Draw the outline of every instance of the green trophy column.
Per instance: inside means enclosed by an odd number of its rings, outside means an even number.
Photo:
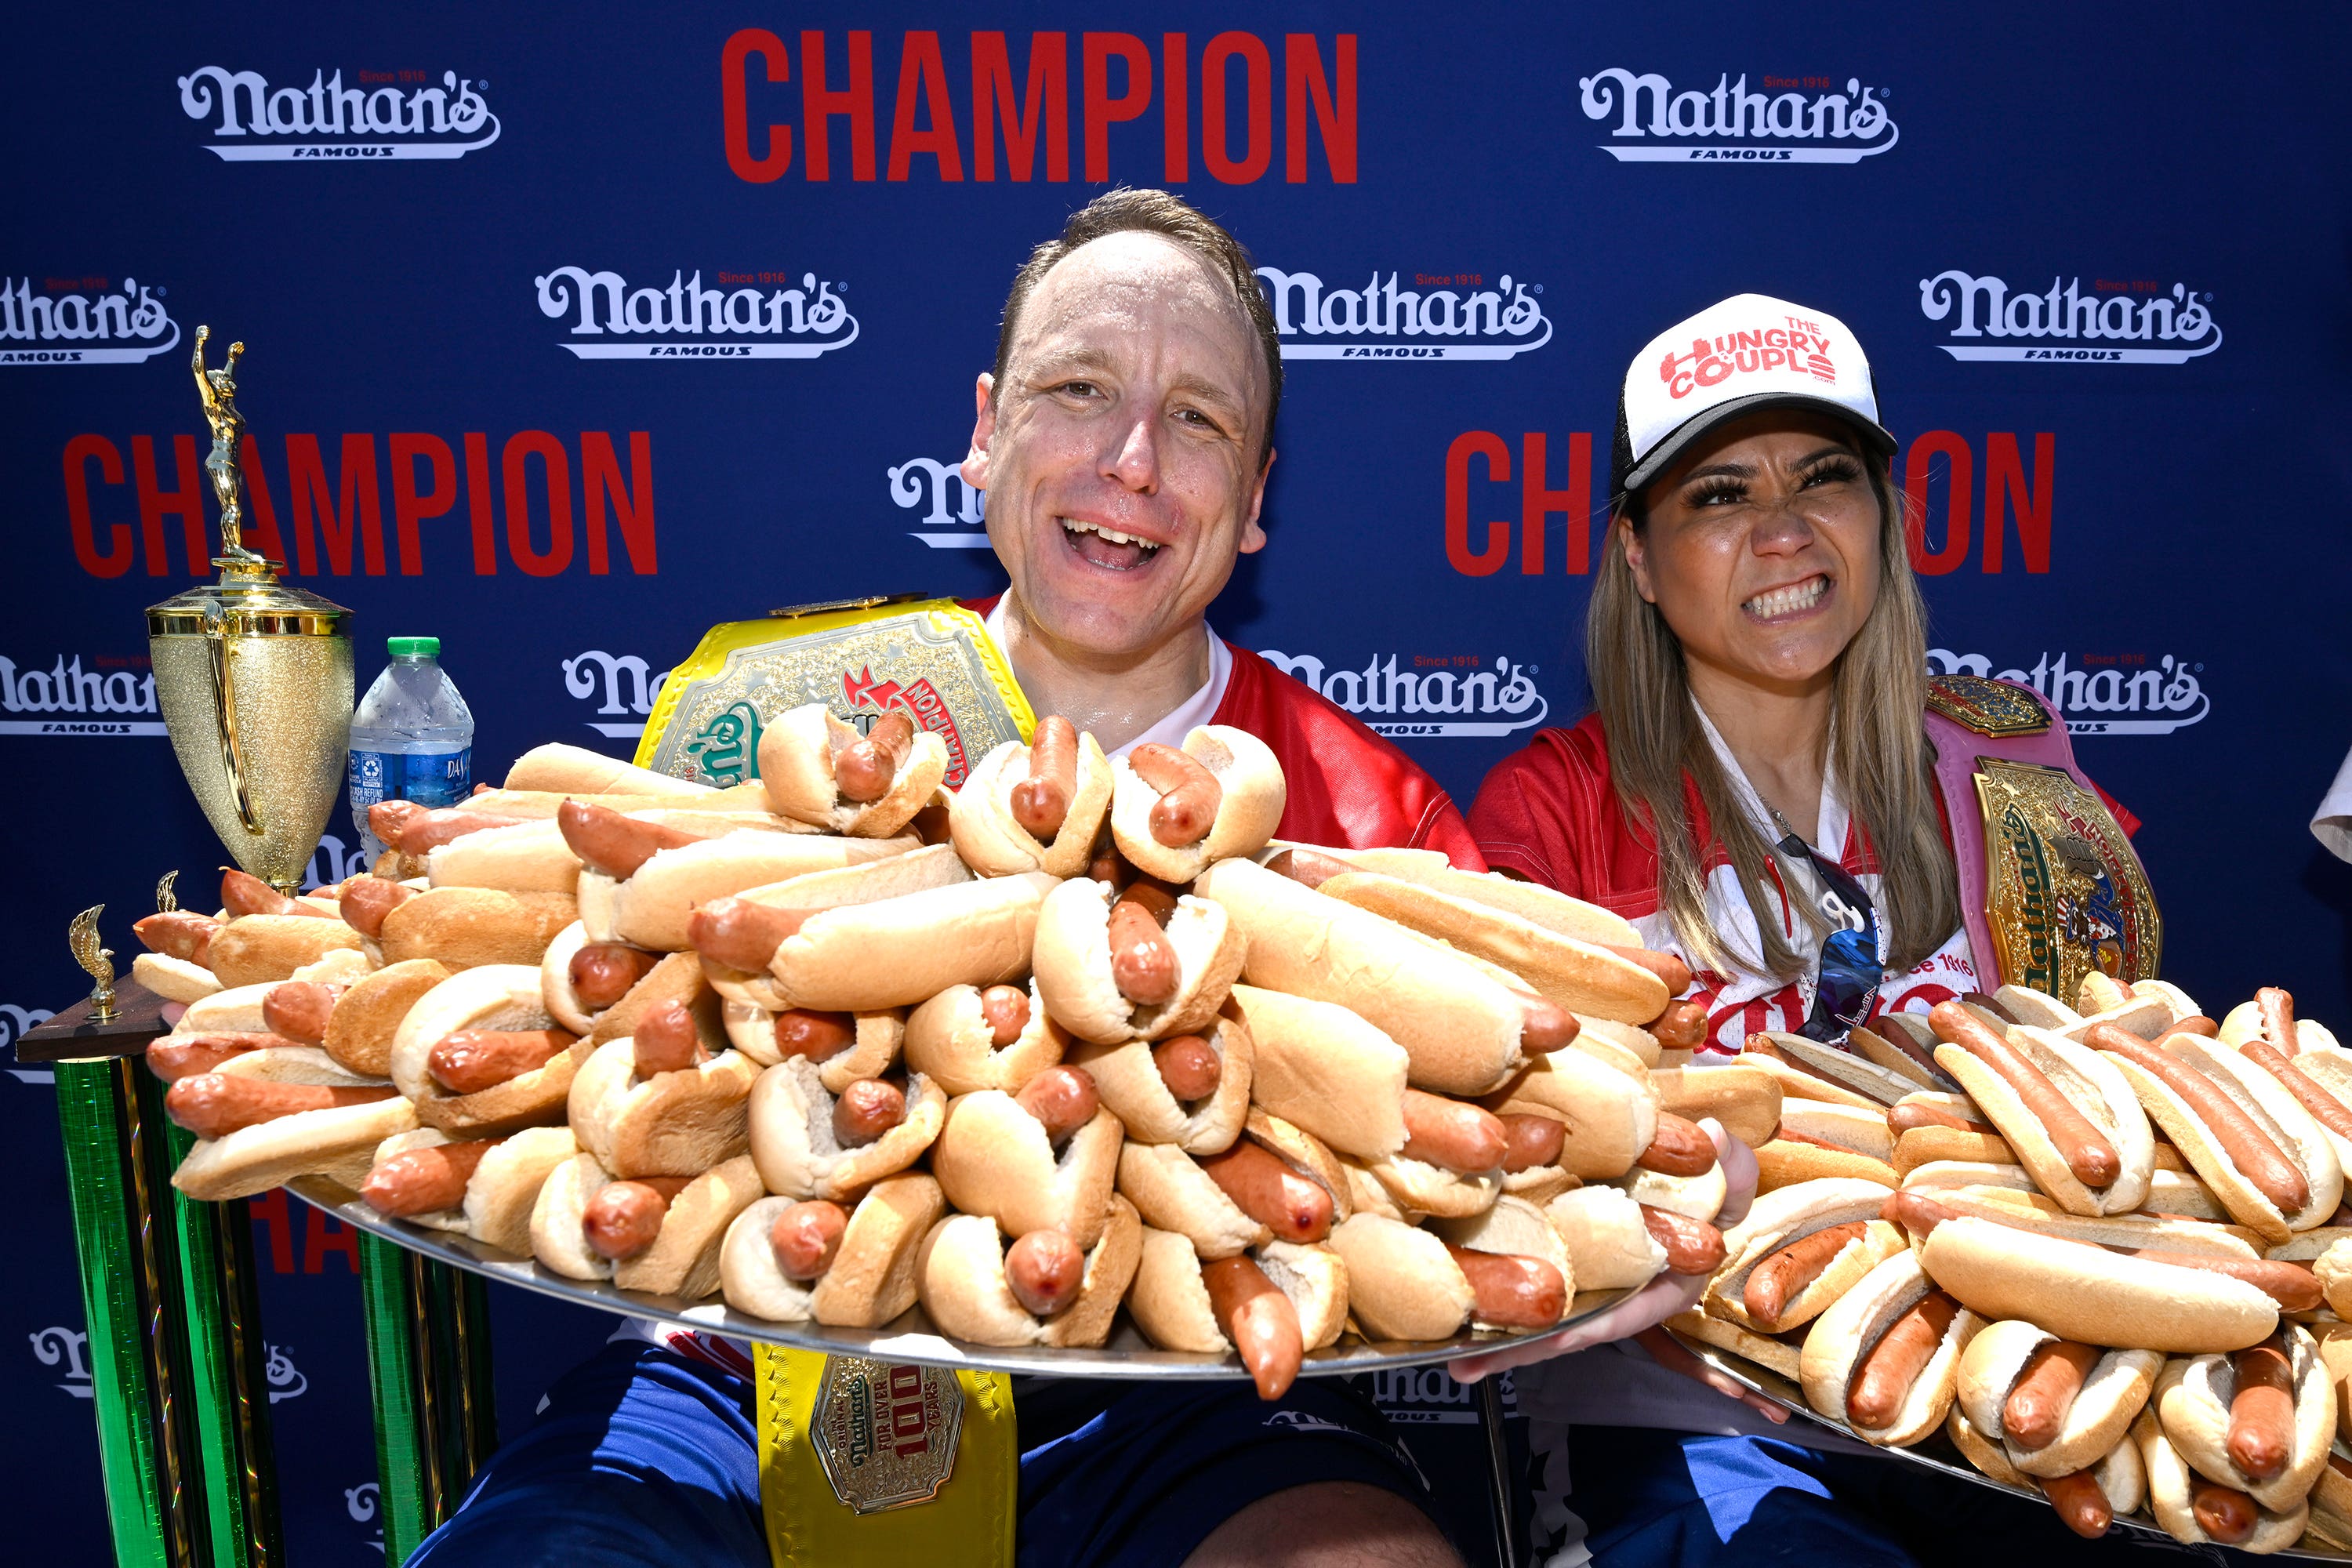
[[[426,1535],[453,1512],[497,1440],[486,1290],[480,1279],[371,1237],[361,1237],[362,1280],[378,1451],[387,1566],[404,1562]]]

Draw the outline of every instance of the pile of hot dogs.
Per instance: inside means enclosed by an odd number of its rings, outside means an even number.
[[[1156,1345],[1237,1355],[1269,1398],[1345,1331],[1386,1342],[1555,1326],[1577,1294],[1716,1268],[1725,1182],[1705,1133],[1662,1107],[1654,1064],[1698,1038],[1686,972],[1609,913],[1538,888],[1455,871],[1435,852],[1327,850],[1273,842],[1286,788],[1273,754],[1247,733],[1212,725],[1116,761],[1059,718],[989,754],[950,792],[940,739],[889,716],[863,734],[814,705],[778,716],[759,741],[760,778],[724,791],[683,783],[565,746],[541,747],[460,809],[379,806],[371,826],[391,847],[371,874],[290,900],[231,871],[219,915],[160,914],[140,922],[139,979],[187,1006],[148,1058],[196,1144],[174,1180],[195,1197],[233,1198],[308,1173],[335,1177],[390,1216],[467,1235],[567,1277],[727,1305],[761,1320],[878,1328],[919,1302],[940,1332],[985,1346],[1100,1346],[1122,1308]]]
[[[1752,1126],[1765,1189],[1743,1222],[1726,1233],[1727,1258],[1699,1305],[1671,1326],[1799,1381],[1810,1405],[1872,1443],[1905,1447],[1942,1433],[1986,1475],[2044,1491],[2070,1528],[2092,1537],[2143,1507],[2177,1540],[2255,1551],[2352,1549],[2352,1412],[2340,1385],[2352,1363],[2352,1210],[2343,1204],[2352,1159],[2352,1053],[2273,988],[2214,1022],[2176,986],[2090,976],[2072,1005],[2014,985],[1873,1021],[1849,1055],[1781,1034],[1755,1036],[1727,1074],[1774,1081],[1785,1095],[1776,1127]]]

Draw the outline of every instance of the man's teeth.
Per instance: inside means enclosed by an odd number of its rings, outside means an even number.
[[[1148,552],[1160,548],[1157,542],[1129,535],[1097,525],[1064,518],[1062,524],[1066,531],[1076,533],[1093,533],[1114,544],[1137,546]]]
[[[1802,583],[1774,590],[1746,602],[1744,608],[1756,616],[1768,619],[1809,608],[1818,602],[1828,586],[1828,578],[1817,575]]]

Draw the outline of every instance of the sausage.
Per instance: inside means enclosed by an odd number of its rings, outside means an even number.
[[[151,952],[200,964],[207,963],[209,944],[223,922],[191,911],[174,910],[145,916],[132,924],[133,935]]]
[[[393,1217],[404,1218],[454,1208],[463,1203],[468,1181],[484,1156],[497,1145],[498,1140],[475,1140],[411,1149],[379,1162],[361,1183],[360,1195],[380,1212]]]
[[[1958,1302],[1942,1290],[1933,1290],[1899,1316],[1863,1357],[1851,1374],[1845,1410],[1853,1426],[1873,1429],[1884,1427],[1895,1418],[1914,1382],[1927,1367],[1958,1313]]]
[[[1720,1265],[1726,1254],[1721,1232],[1711,1224],[1647,1205],[1642,1205],[1643,1216],[1651,1237],[1667,1252],[1667,1272],[1685,1276],[1708,1274]]]
[[[1099,1108],[1099,1096],[1092,1077],[1082,1068],[1058,1065],[1036,1074],[1015,1093],[1016,1103],[1043,1123],[1050,1142],[1057,1143],[1094,1119]]]
[[[495,827],[512,826],[525,819],[514,816],[477,811],[460,807],[446,807],[429,810],[403,819],[396,846],[405,856],[421,857],[461,836]]]
[[[1265,862],[1265,868],[1309,888],[1317,888],[1333,877],[1354,871],[1357,868],[1339,857],[1310,848],[1294,847],[1278,851]]]
[[[1572,1013],[1549,999],[1528,994],[1524,996],[1520,1040],[1521,1052],[1528,1056],[1547,1055],[1570,1046],[1580,1033],[1581,1025]]]
[[[1566,1309],[1566,1281],[1558,1268],[1545,1260],[1531,1257],[1490,1253],[1448,1245],[1447,1251],[1473,1289],[1475,1316],[1480,1321],[1505,1329],[1549,1329],[1558,1324]]]
[[[630,989],[659,963],[661,955],[619,942],[589,942],[576,950],[569,963],[567,973],[576,999],[585,1011],[601,1012],[621,1000]]]
[[[1295,1307],[1246,1254],[1202,1264],[1202,1274],[1216,1320],[1232,1341],[1264,1401],[1278,1399],[1294,1382],[1304,1358],[1303,1336]]]
[[[2107,1532],[2113,1522],[2113,1510],[2093,1471],[2085,1469],[2053,1478],[2036,1478],[2036,1482],[2053,1507],[2063,1523],[2074,1533],[2087,1539],[2098,1539]]]
[[[1501,1166],[1507,1174],[1557,1164],[1564,1148],[1566,1124],[1552,1117],[1528,1113],[1512,1113],[1498,1117],[1506,1131],[1506,1151]]]
[[[619,880],[627,879],[656,852],[701,841],[706,836],[658,823],[632,818],[610,807],[577,800],[566,800],[557,808],[556,822],[564,841],[587,868]]]
[[[2263,1130],[2210,1077],[2111,1023],[2099,1024],[2088,1030],[2086,1044],[2134,1063],[2182,1100],[2244,1178],[2284,1214],[2293,1214],[2309,1203],[2307,1180]]]
[[[1038,721],[1030,745],[1028,776],[1012,788],[1010,805],[1015,822],[1041,844],[1051,842],[1060,832],[1076,791],[1079,743],[1075,727],[1066,718],[1052,714]]]
[[[1769,1254],[1750,1270],[1742,1293],[1746,1311],[1760,1323],[1777,1323],[1790,1301],[1818,1279],[1845,1247],[1865,1235],[1868,1222],[1858,1220],[1831,1226],[1804,1236]]]
[[[1633,946],[1601,943],[1605,950],[1652,973],[1665,984],[1670,997],[1678,996],[1691,986],[1693,976],[1686,963],[1678,956]]]
[[[1106,819],[1092,849],[1086,875],[1088,879],[1108,882],[1115,888],[1122,888],[1134,879],[1134,870],[1118,849]]]
[[[165,1110],[170,1119],[200,1139],[211,1140],[287,1116],[312,1110],[373,1103],[397,1094],[390,1086],[347,1087],[298,1084],[214,1072],[184,1077],[173,1083],[165,1096]]]
[[[380,938],[383,921],[391,910],[415,895],[415,890],[394,880],[369,876],[349,881],[338,907],[344,922],[371,941]]]
[[[1189,1102],[1206,1099],[1217,1090],[1223,1077],[1223,1058],[1206,1040],[1197,1035],[1182,1035],[1162,1041],[1152,1048],[1154,1065],[1171,1096],[1180,1101]]]
[[[1042,1228],[1024,1234],[1008,1247],[1004,1260],[1005,1275],[1014,1298],[1025,1310],[1040,1318],[1055,1316],[1074,1303],[1083,1279],[1086,1258],[1071,1238],[1059,1230]]]
[[[844,1148],[859,1147],[875,1142],[906,1120],[905,1092],[895,1085],[882,1079],[863,1079],[847,1084],[835,1099],[832,1115],[832,1127],[836,1142]]]
[[[2279,987],[2258,988],[2255,998],[2265,1040],[2286,1056],[2300,1054],[2299,1033],[2296,1026],[2294,998],[2290,993]]]
[[[2321,1126],[2340,1136],[2352,1138],[2352,1110],[2294,1064],[2292,1058],[2265,1039],[2250,1039],[2240,1047],[2241,1055],[2270,1073]]]
[[[2057,1439],[2075,1399],[2104,1352],[2099,1348],[2063,1339],[2039,1345],[2027,1358],[2002,1407],[2002,1429],[2018,1448],[2034,1452],[2047,1447]]]
[[[447,1093],[463,1095],[492,1088],[542,1067],[575,1044],[577,1037],[563,1030],[551,1028],[523,1031],[461,1030],[449,1035],[430,1048],[425,1065],[428,1075]]]
[[[848,1048],[856,1040],[856,1019],[850,1013],[792,1009],[777,1014],[773,1026],[775,1042],[781,1058],[804,1057],[820,1063]]]
[[[1654,1139],[1635,1163],[1642,1168],[1670,1176],[1685,1177],[1701,1175],[1715,1166],[1717,1153],[1713,1141],[1696,1123],[1664,1111],[1658,1113]]]
[[[912,718],[903,710],[891,710],[877,720],[865,737],[834,752],[833,773],[836,787],[843,799],[865,805],[883,798],[889,791],[916,736]]]
[[[402,837],[407,826],[425,816],[428,808],[405,799],[394,799],[377,802],[369,808],[368,831],[377,839],[396,852],[399,848]]]
[[[1147,904],[1123,894],[1110,909],[1107,933],[1113,978],[1121,994],[1140,1006],[1163,1005],[1175,995],[1179,985],[1178,962],[1173,949]]]
[[[1245,1215],[1272,1230],[1278,1240],[1310,1244],[1328,1237],[1335,1214],[1332,1194],[1246,1136],[1220,1153],[1198,1157],[1199,1165]]]
[[[1879,1217],[1902,1226],[1922,1240],[1939,1224],[1960,1216],[1958,1211],[1911,1190],[1897,1190],[1890,1194],[1882,1205]]]
[[[2166,1026],[2157,1037],[2158,1041],[2177,1034],[2185,1034],[2205,1038],[2218,1037],[2220,1026],[2216,1021],[2203,1015],[2191,1015]]]
[[[157,1078],[168,1083],[198,1074],[213,1072],[225,1060],[259,1049],[294,1046],[299,1043],[268,1032],[213,1032],[182,1036],[169,1035],[158,1037],[146,1048],[145,1062]]]
[[[1146,742],[1134,747],[1127,759],[1134,773],[1160,795],[1150,812],[1149,827],[1154,841],[1171,848],[1200,844],[1206,837],[1216,818],[1223,801],[1223,788],[1214,775],[1198,760],[1174,747],[1158,742]]]
[[[2225,1545],[2236,1545],[2250,1537],[2259,1516],[2249,1494],[2192,1475],[2191,1500],[2194,1521],[2215,1542]]]
[[[1696,1001],[1675,1001],[1670,1003],[1663,1013],[1645,1026],[1664,1049],[1694,1050],[1706,1039],[1707,1014],[1705,1005]]]
[[[315,905],[280,893],[268,883],[240,869],[223,868],[222,904],[232,918],[248,915],[291,915],[331,919],[335,918]]]
[[[1904,1132],[1925,1127],[1941,1127],[1984,1135],[1998,1135],[1998,1130],[1991,1124],[1975,1121],[1940,1107],[1925,1104],[1913,1103],[1892,1106],[1887,1112],[1887,1121],[1891,1131],[1898,1137]]]
[[[767,969],[782,942],[797,932],[814,911],[782,909],[732,896],[717,899],[692,910],[688,922],[688,941],[701,955],[729,968],[754,973]]]
[[[287,981],[275,985],[264,995],[261,1011],[263,1022],[268,1030],[300,1044],[316,1046],[323,1041],[335,1003],[346,987],[318,982]]]
[[[793,1203],[781,1211],[771,1228],[770,1242],[780,1269],[787,1279],[804,1283],[820,1278],[832,1264],[849,1216],[840,1205],[822,1199]]]
[[[980,994],[980,1005],[983,1020],[989,1028],[992,1047],[998,1048],[1008,1047],[1019,1039],[1028,1027],[1032,1014],[1031,1004],[1027,993],[1019,987],[1006,984],[991,985]]]
[[[1940,1037],[1966,1051],[2011,1087],[2028,1112],[2036,1118],[2075,1178],[2091,1188],[2106,1188],[2120,1175],[2120,1162],[2114,1147],[2080,1109],[2065,1098],[2038,1067],[1958,1001],[1946,1001],[1930,1009],[1929,1023]]]
[[[2234,1258],[2156,1250],[2143,1250],[2130,1254],[2142,1260],[2226,1275],[2256,1286],[2269,1295],[2283,1311],[2314,1311],[2321,1303],[2324,1294],[2314,1269],[2308,1265],[2283,1260]]]
[[[1483,1108],[1412,1089],[1403,1090],[1402,1115],[1406,1135],[1402,1155],[1458,1173],[1468,1174],[1499,1168],[1507,1148],[1507,1134],[1499,1120]]]
[[[593,1250],[607,1260],[620,1262],[642,1253],[655,1243],[671,1201],[691,1177],[668,1176],[614,1181],[598,1189],[583,1208],[583,1237]]]
[[[662,1073],[689,1069],[710,1058],[703,1047],[694,1015],[685,1004],[674,1000],[652,1005],[636,1022],[633,1031],[634,1070],[639,1079],[648,1079]]]
[[[2232,1353],[2231,1362],[2234,1384],[2225,1449],[2231,1461],[2253,1481],[2266,1481],[2284,1472],[2292,1457],[2294,1433],[2292,1366],[2276,1335],[2259,1344]]]

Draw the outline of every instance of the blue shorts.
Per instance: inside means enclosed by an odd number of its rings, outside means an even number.
[[[760,1503],[753,1391],[744,1379],[646,1342],[616,1342],[560,1380],[536,1424],[494,1454],[460,1510],[421,1547],[413,1568],[513,1568],[520,1563],[560,1562],[571,1568],[769,1568]],[[1337,1379],[1301,1379],[1284,1400],[1265,1405],[1246,1384],[1110,1383],[1070,1380],[1025,1381],[1016,1399],[1022,1451],[1017,1550],[1021,1568],[1173,1568],[1233,1513],[1276,1491],[1318,1481],[1374,1485],[1430,1509],[1427,1483],[1370,1403]]]

